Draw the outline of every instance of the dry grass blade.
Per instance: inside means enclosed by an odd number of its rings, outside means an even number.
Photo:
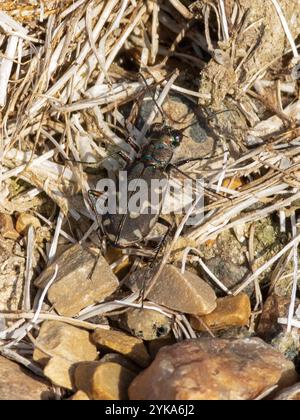
[[[0,282],[7,276],[21,295],[17,303],[8,297],[4,307],[1,296],[7,284],[0,285],[1,354],[27,367],[39,376],[43,374],[30,360],[40,324],[46,320],[53,320],[91,331],[101,328],[109,329],[116,313],[123,313],[131,308],[153,311],[173,320],[173,333],[177,340],[198,338],[185,315],[146,300],[166,264],[182,264],[182,269],[198,269],[222,296],[235,296],[245,291],[254,294],[251,332],[255,332],[257,318],[264,309],[265,287],[273,295],[281,286],[290,300],[289,313],[277,322],[287,326],[288,332],[300,329],[296,308],[299,285],[300,120],[298,39],[300,32],[300,20],[297,0],[263,2],[223,0],[196,1],[180,0],[67,0],[62,2],[54,1],[1,1],[0,25],[0,214],[10,215],[14,228],[0,243],[13,244],[13,264],[22,266],[18,273],[0,255]],[[55,260],[69,245],[105,249],[102,236],[98,234],[100,215],[95,213],[89,194],[104,179],[115,179],[124,162],[144,160],[143,148],[156,121],[183,131],[184,139],[175,151],[172,171],[166,171],[169,177],[200,178],[205,189],[180,216],[166,215],[177,229],[167,237],[164,251],[158,252],[154,266],[158,268],[146,290],[143,304],[139,293],[127,294],[126,281],[137,268],[146,266],[156,254],[155,245],[163,234],[161,226],[155,226],[150,239],[119,253],[111,248],[106,256],[108,265],[119,277],[121,287],[108,298],[94,300],[73,317],[59,316],[51,306],[49,289],[59,274]],[[243,261],[246,274],[233,287],[223,269],[228,264],[234,266]],[[53,267],[54,276],[43,290],[33,288],[37,276],[48,266]],[[276,237],[261,250],[259,224],[270,223]],[[37,218],[36,227],[16,228],[16,222],[23,212]],[[203,218],[191,227],[187,223],[203,198]],[[220,252],[219,243],[227,234],[241,251],[234,253],[229,243]],[[176,170],[177,153],[180,161],[187,158],[187,163]],[[258,399],[265,399],[274,388],[262,392]],[[181,107],[188,109],[186,117],[179,116]],[[184,245],[178,254],[176,246],[181,240]],[[219,258],[222,266],[213,266]],[[149,101],[157,97],[157,105]]]

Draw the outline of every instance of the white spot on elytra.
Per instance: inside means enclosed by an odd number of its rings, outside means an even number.
[[[131,219],[137,219],[140,215],[140,213],[136,213],[133,212],[129,213],[130,220]]]
[[[135,230],[134,230],[133,234],[139,239],[143,239],[143,236],[141,232],[139,232],[141,231],[137,229]]]

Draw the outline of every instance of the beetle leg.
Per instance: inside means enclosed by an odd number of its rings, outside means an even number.
[[[123,151],[119,151],[117,154],[128,164],[132,164],[134,161],[134,159],[132,158],[124,152]]]
[[[158,222],[159,223],[168,228],[166,232],[157,246],[155,255],[151,263],[152,266],[154,262],[155,262],[158,256],[168,237],[170,233],[174,226],[174,224],[172,224],[166,220],[161,217],[159,217]]]
[[[127,137],[126,141],[134,150],[137,154],[141,151],[141,147],[137,144],[133,137],[129,136],[130,137]]]

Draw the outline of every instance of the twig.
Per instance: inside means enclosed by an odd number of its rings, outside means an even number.
[[[1,354],[9,359],[18,363],[22,365],[31,371],[36,375],[40,377],[45,378],[45,376],[42,369],[37,366],[36,364],[29,360],[23,357],[14,351],[6,348],[1,348],[0,346],[0,354]]]
[[[238,295],[240,293],[265,271],[270,267],[283,255],[289,250],[297,244],[298,246],[300,239],[300,234],[299,234],[290,242],[278,253],[267,262],[264,264],[252,275],[234,292],[234,296]]]
[[[292,329],[292,320],[295,312],[296,302],[296,297],[298,285],[298,243],[297,241],[294,245],[293,254],[293,262],[294,266],[293,275],[293,284],[291,296],[291,300],[289,308],[288,317],[288,323],[287,332],[290,333]],[[293,211],[291,215],[292,236],[295,238],[297,235],[296,218],[295,211]]]
[[[35,236],[35,232],[34,228],[31,224],[28,229],[27,242],[27,251],[26,266],[25,275],[24,298],[24,311],[29,311],[31,308],[31,282],[33,274],[33,260],[34,256]]]
[[[293,37],[290,30],[286,19],[284,15],[281,7],[278,1],[279,0],[271,0],[278,14],[281,21],[282,25],[287,37],[292,49],[293,54],[295,59],[299,60],[299,54]]]

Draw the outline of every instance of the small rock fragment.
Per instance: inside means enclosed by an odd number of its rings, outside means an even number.
[[[96,347],[90,340],[90,336],[88,331],[60,322],[54,321],[47,321],[42,324],[42,326],[36,343],[52,355],[45,354],[38,348],[35,349],[33,357],[35,361],[36,361],[43,365],[48,362],[51,356],[58,356],[70,361],[94,361],[97,357],[97,352]]]
[[[91,343],[89,332],[60,322],[52,321],[45,321],[42,326],[37,341],[38,347],[36,347],[33,355],[33,359],[45,367],[44,373],[55,385],[63,387],[67,389],[73,389],[73,381],[72,372],[74,364],[83,361],[94,361],[97,357],[97,350],[95,345]],[[41,349],[44,349],[48,354],[44,353]]]
[[[271,345],[277,350],[281,353],[289,360],[294,361],[299,356],[300,342],[300,337],[299,333],[297,329],[292,329],[291,333],[285,332],[286,333],[281,333],[274,338],[271,342]]]
[[[21,213],[18,218],[16,224],[16,230],[19,234],[24,235],[26,235],[29,227],[31,225],[33,226],[35,230],[41,228],[41,224],[38,218],[34,216],[29,213]]]
[[[266,341],[269,342],[277,336],[286,330],[286,326],[282,325],[278,323],[278,318],[286,318],[288,314],[290,303],[290,297],[285,297],[277,296],[276,294],[272,294],[272,295],[268,297],[264,305],[262,314],[256,331],[257,335]]]
[[[125,314],[120,317],[120,325],[130,332],[136,337],[140,338],[147,341],[153,340],[157,338],[167,336],[171,330],[172,323],[172,319],[159,312],[153,310],[143,309],[129,309]]]
[[[230,290],[235,288],[240,285],[244,278],[249,273],[249,269],[244,265],[237,264],[230,260],[230,255],[224,257],[220,255],[204,261],[207,266],[212,273],[219,279],[221,279],[223,285]],[[253,290],[253,285],[251,284],[246,290],[247,293],[252,294]],[[219,252],[221,245],[218,245],[215,252]],[[231,246],[229,244],[223,248],[227,249]]]
[[[19,236],[18,232],[15,230],[12,218],[9,214],[0,213],[0,233],[3,237],[5,239],[18,240]]]
[[[49,400],[53,396],[50,390],[50,383],[49,385],[38,378],[24,371],[19,365],[1,356],[0,357],[0,400]]]
[[[85,401],[90,400],[88,395],[84,392],[82,391],[78,391],[68,400],[75,401]]]
[[[90,399],[97,400],[128,400],[128,387],[135,377],[135,373],[116,363],[108,362],[104,363],[100,362],[85,362],[77,365],[75,372],[75,382],[77,389],[83,391],[88,395]]]
[[[212,288],[198,276],[196,274],[186,271],[183,275],[179,269],[172,265],[167,265],[155,283],[147,298],[152,301],[158,304],[183,313],[198,315],[205,315],[211,313],[216,307],[216,295]],[[141,270],[132,275],[128,285],[134,290],[141,289],[144,285],[145,273]]]
[[[148,366],[150,362],[150,358],[146,348],[142,340],[128,335],[122,332],[118,331],[97,329],[93,335],[93,341],[100,349],[103,348],[111,350],[126,356],[134,362],[140,366],[144,367]]]
[[[293,363],[286,360],[283,356],[261,340],[256,338],[251,339],[227,340],[209,338],[190,340],[161,349],[153,363],[149,367],[136,377],[129,389],[129,395],[131,400],[254,400],[266,391],[276,385],[280,387],[289,386],[295,383],[298,377]]]
[[[237,296],[230,296],[223,298],[217,299],[217,308],[210,314],[204,316],[198,319],[195,317],[191,317],[190,321],[192,326],[195,330],[202,331],[207,331],[206,325],[210,330],[216,331],[232,327],[244,326],[248,325],[251,314],[251,304],[248,295],[244,294],[241,294]]]
[[[274,400],[296,400],[300,401],[300,383],[297,384],[289,388],[287,388],[283,390],[275,396]]]
[[[93,254],[92,250],[76,244],[63,253],[59,258],[42,273],[35,283],[37,287],[43,288],[52,276],[55,270],[56,263],[59,268],[58,274],[55,282],[50,288],[48,292],[48,298],[58,313],[64,316],[73,316],[79,313],[81,309],[102,301],[109,296],[118,288],[119,284],[118,280],[111,270],[107,262],[103,256]]]
[[[70,390],[74,389],[73,377],[74,373],[75,364],[61,357],[52,357],[46,365],[44,369],[44,373],[47,378],[55,385]]]

